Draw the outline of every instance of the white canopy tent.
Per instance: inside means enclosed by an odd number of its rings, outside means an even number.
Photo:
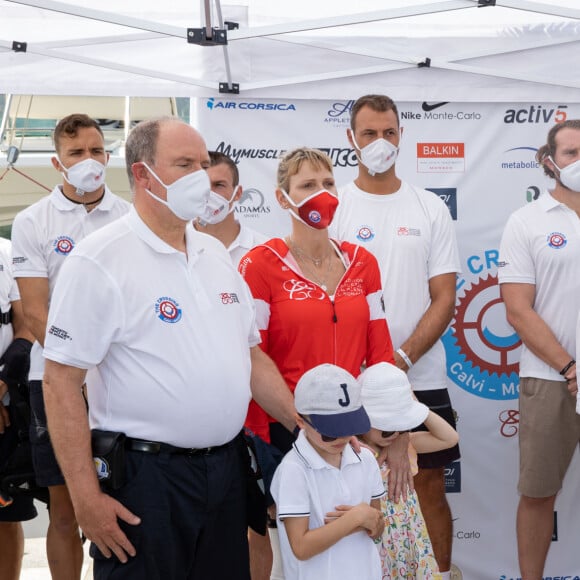
[[[237,88],[242,96],[250,98],[355,98],[362,92],[384,92],[398,100],[481,101],[580,101],[580,11],[576,0],[515,0],[365,1],[351,2],[295,0],[285,8],[280,3],[257,0],[224,4],[208,0],[193,6],[191,1],[175,0],[160,9],[158,3],[134,0],[125,1],[103,0],[97,9],[87,0],[68,3],[49,0],[0,0],[0,93],[67,95],[208,96],[219,94],[220,87]],[[188,29],[197,29],[203,43],[208,35],[204,26],[217,29],[212,38],[228,42],[209,47],[187,42]],[[239,23],[238,29],[226,30],[226,21]],[[206,18],[205,3],[211,7]]]

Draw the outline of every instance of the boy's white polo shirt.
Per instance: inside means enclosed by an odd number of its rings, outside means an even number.
[[[196,232],[190,224],[186,231],[187,256],[168,245],[151,231],[132,208],[129,214],[83,240],[62,267],[50,307],[44,354],[46,358],[86,370],[96,365],[87,379],[91,428],[123,432],[132,437],[164,442],[178,446],[203,448],[223,444],[233,439],[242,427],[250,398],[250,348],[261,341],[255,323],[253,300],[243,280],[234,267],[223,245],[213,237]]]
[[[280,543],[285,578],[295,580],[370,580],[381,579],[381,566],[379,554],[372,539],[363,531],[348,535],[327,550],[305,561],[298,560],[294,555],[289,543],[284,524],[284,518],[309,516],[309,529],[315,529],[324,525],[325,514],[336,509],[336,505],[354,505],[384,496],[385,491],[377,461],[368,449],[362,448],[359,455],[348,444],[343,452],[340,469],[331,466],[321,457],[308,441],[302,430],[292,448],[284,458],[274,475],[271,492],[276,504]]]
[[[573,358],[576,351],[576,314],[580,309],[580,276],[577,271],[580,260],[580,220],[576,212],[558,201],[546,192],[536,200],[517,210],[511,215],[505,227],[500,247],[498,275],[499,283],[521,283],[535,285],[534,309],[548,325],[558,341]],[[558,372],[535,355],[523,344],[520,362],[520,376],[560,381],[565,380]]]
[[[65,259],[75,247],[77,243],[91,233],[127,213],[131,204],[112,193],[106,186],[103,199],[92,211],[88,212],[82,204],[77,204],[69,200],[63,194],[59,185],[49,195],[18,213],[14,221],[12,231],[13,269],[15,278],[25,277],[48,278],[49,288],[49,301],[60,269]],[[31,366],[29,380],[43,380],[44,360],[42,356],[42,347],[35,341],[31,353]]]
[[[446,204],[434,193],[402,182],[399,191],[386,195],[370,194],[360,189],[352,182],[339,189],[340,202],[330,228],[333,237],[360,245],[375,255],[380,266],[386,316],[395,351],[412,334],[431,302],[429,291],[429,280],[437,275],[460,272],[459,254],[453,222]],[[447,376],[444,347],[439,339],[414,365],[407,373],[415,391],[447,388]]]

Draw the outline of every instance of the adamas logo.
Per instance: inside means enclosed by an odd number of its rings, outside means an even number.
[[[446,351],[448,376],[453,382],[466,391],[480,397],[497,400],[518,398],[519,391],[518,364],[521,345],[521,340],[514,330],[507,322],[504,305],[500,295],[497,276],[488,275],[473,282],[458,301],[454,320],[450,328],[442,338]],[[468,266],[474,274],[483,271],[484,267],[481,256],[471,256],[468,260]],[[498,251],[489,249],[484,255],[485,264],[488,269],[494,264],[497,268]],[[459,289],[465,284],[464,280],[457,285]]]
[[[248,188],[243,190],[242,196],[236,205],[234,210],[236,214],[241,215],[247,218],[257,218],[262,214],[269,214],[271,210],[270,206],[266,205],[264,196],[261,191],[256,188]]]

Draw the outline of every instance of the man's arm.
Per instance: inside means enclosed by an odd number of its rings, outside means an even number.
[[[267,354],[258,346],[250,348],[252,366],[251,377],[251,384],[252,396],[261,407],[269,414],[281,423],[291,432],[296,428],[294,400],[291,392],[275,364]]]
[[[558,341],[551,329],[533,308],[536,291],[535,285],[522,283],[501,283],[501,295],[506,307],[507,319],[516,331],[525,345],[532,353],[559,372],[574,358],[574,354],[568,353]],[[565,375],[570,393],[574,395],[577,391],[576,365],[573,365]]]
[[[456,273],[447,273],[432,277],[429,281],[429,291],[431,298],[431,303],[419,321],[414,331],[400,347],[413,364],[430,349],[443,334],[453,317],[456,298]],[[395,351],[395,365],[406,372],[410,368],[399,354]]]
[[[127,555],[134,556],[135,550],[117,523],[117,517],[132,525],[140,524],[140,519],[125,508],[118,502],[100,490],[92,456],[90,434],[85,404],[80,390],[86,374],[85,370],[47,360],[43,384],[43,392],[50,436],[54,450],[68,486],[78,522],[86,537],[95,542],[105,557],[110,557],[112,551],[122,563],[127,561]]]
[[[44,346],[44,341],[46,330],[49,300],[49,285],[48,278],[38,277],[18,277],[17,282],[21,298],[22,307],[25,323],[35,339],[40,345]]]

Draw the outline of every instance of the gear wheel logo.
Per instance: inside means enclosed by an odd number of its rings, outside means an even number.
[[[505,308],[500,296],[497,276],[489,276],[472,284],[457,304],[454,322],[443,338],[447,356],[448,377],[460,387],[477,396],[492,399],[513,399],[518,397],[518,363],[522,344],[520,338],[506,320]]]

